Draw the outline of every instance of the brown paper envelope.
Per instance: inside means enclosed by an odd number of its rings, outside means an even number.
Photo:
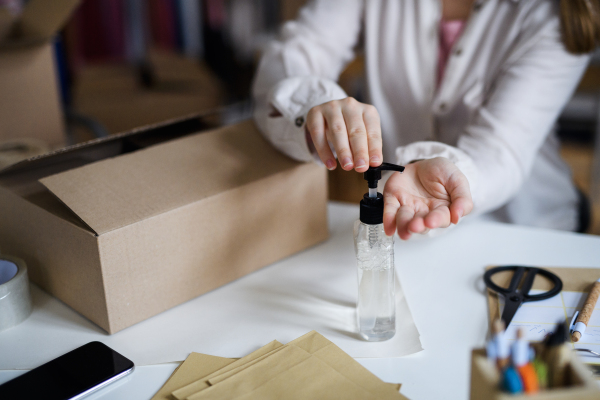
[[[546,267],[539,267],[550,271],[559,277],[563,281],[563,291],[570,291],[589,292],[590,288],[600,276],[600,268],[568,268]],[[489,317],[490,331],[493,321],[500,318],[498,294],[488,289],[487,294]],[[512,271],[504,271],[493,276],[493,282],[502,287],[508,287],[510,281],[512,277]],[[532,289],[541,290],[549,290],[553,287],[551,281],[542,276],[537,275],[533,284]],[[486,270],[496,267],[497,266],[487,266]]]
[[[383,382],[342,350],[324,337],[313,330],[299,338],[292,341],[285,346],[284,349],[290,346],[296,346],[311,354],[332,367],[350,381],[367,391],[375,395],[379,398],[401,399],[406,398],[398,392],[399,388],[398,384],[389,384]],[[227,374],[227,376],[221,374],[222,379],[214,379],[210,383],[214,385],[236,375],[232,374]],[[271,364],[275,365],[277,359],[271,359],[272,356],[268,358]],[[191,396],[187,400],[195,399],[197,397]],[[225,382],[226,386],[234,383]]]
[[[222,373],[219,373],[222,371],[217,371],[216,373],[212,374],[210,378],[205,381],[207,383],[207,387],[214,385],[238,373],[242,370],[248,368],[248,367],[257,363],[286,347],[284,346],[278,348],[273,350],[266,354],[254,360],[248,362],[235,368]]]
[[[196,353],[191,353],[181,365],[176,369],[168,380],[152,398],[151,400],[166,400],[170,399],[170,395],[173,390],[197,380],[198,376],[205,376],[226,366],[234,362],[235,359],[224,358]]]
[[[315,331],[312,331],[288,343],[288,345],[295,345],[316,356],[327,363],[351,381],[354,382],[366,390],[383,398],[404,398],[404,396],[398,397],[399,393],[395,384],[386,384],[333,343]]]
[[[197,375],[194,380],[176,388],[172,392],[172,398],[179,400],[184,400],[189,396],[202,390],[210,386],[207,382],[209,379],[235,369],[255,360],[280,348],[284,345],[275,340],[244,357],[237,360],[218,370],[211,371],[211,373],[203,375]]]
[[[289,345],[285,348],[260,362],[253,365],[224,381],[191,396],[186,400],[229,399],[245,400],[254,399],[349,399],[378,399],[383,398],[366,390],[350,380],[319,358],[293,345]],[[398,392],[395,398],[403,398]]]
[[[240,396],[235,400],[266,399],[320,399],[324,400],[329,399],[360,400],[379,399],[383,398],[365,390],[354,382],[349,380],[329,365],[313,355],[301,364],[283,372],[277,378],[270,381],[253,392]],[[398,398],[403,398],[398,393]]]
[[[230,399],[251,392],[264,384],[285,370],[287,370],[307,359],[312,356],[305,351],[295,346],[284,346],[281,350],[274,353],[270,356],[230,377],[220,383],[205,389],[187,397],[187,400],[192,400],[208,398]]]
[[[205,388],[216,384],[223,381],[229,377],[234,375],[244,369],[256,363],[269,356],[275,352],[283,348],[281,347],[270,352],[257,359],[246,364],[238,367],[230,371],[213,377],[205,381],[203,378],[203,380],[206,384]],[[402,384],[390,383],[386,383],[386,385],[390,386],[394,392],[399,392]],[[202,388],[198,391],[203,390]]]
[[[209,393],[211,388],[206,390],[203,400],[210,399],[225,398],[241,400],[259,399],[263,400],[278,399],[317,399],[374,400],[379,398],[366,391],[346,378],[338,372],[315,356],[309,355],[309,358],[286,370],[282,370],[279,374],[253,390],[231,396],[227,392],[226,397],[222,397],[217,393]]]

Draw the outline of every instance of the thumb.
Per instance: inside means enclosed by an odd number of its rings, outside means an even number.
[[[399,208],[400,204],[398,200],[395,196],[384,189],[384,207],[383,220],[384,230],[387,236],[391,236],[395,233],[396,229],[396,215]]]
[[[447,190],[450,196],[451,203],[450,206],[451,221],[453,224],[457,224],[461,218],[469,214],[473,208],[473,203],[469,183],[463,173],[457,169],[450,177],[447,184]]]

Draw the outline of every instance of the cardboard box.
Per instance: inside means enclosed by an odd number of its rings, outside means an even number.
[[[595,381],[592,377],[591,371],[584,366],[575,355],[572,357],[567,367],[567,380],[569,383],[569,387],[556,388],[549,389],[533,394],[522,394],[514,395],[500,390],[500,375],[495,365],[489,362],[484,349],[476,349],[472,351],[471,368],[471,377],[470,400],[570,400],[574,399],[581,400],[592,400],[600,398],[600,389]]]
[[[362,199],[364,194],[368,192],[368,183],[364,179],[363,173],[358,173],[354,170],[346,171],[341,168],[338,163],[336,170],[328,171],[329,193],[329,199],[334,201],[347,202],[353,204],[358,204]],[[381,180],[378,187],[378,191],[383,193],[384,184]]]
[[[220,81],[206,65],[194,59],[190,59],[180,55],[150,48],[148,57],[155,74],[155,84],[149,88],[141,87],[138,83],[138,72],[134,66],[121,64],[108,64],[88,66],[79,71],[72,90],[74,110],[99,122],[111,133],[125,132],[134,128],[216,108],[224,104],[225,92]]]
[[[327,192],[326,169],[313,163],[298,163],[281,154],[265,141],[251,121],[198,134],[197,119],[191,118],[71,147],[17,164],[0,172],[0,247],[4,253],[20,257],[27,262],[31,280],[110,333],[116,332],[326,239],[328,235],[326,212]]]
[[[26,5],[22,14],[14,19],[4,7],[0,11],[0,141],[24,137],[39,139],[52,146],[64,145],[65,139],[65,132],[52,44],[51,40],[54,35],[66,21],[78,4],[79,0],[29,0]]]

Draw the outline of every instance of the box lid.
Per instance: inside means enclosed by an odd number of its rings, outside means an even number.
[[[8,29],[3,29],[5,33],[4,37],[0,36],[0,46],[11,46],[28,45],[48,41],[66,22],[81,0],[29,0],[26,4],[21,15],[10,22],[11,27]],[[6,28],[7,18],[0,18]]]
[[[99,235],[166,212],[297,166],[298,163],[281,154],[262,137],[251,121],[189,136],[134,152],[86,165],[40,179],[42,183],[93,230]]]

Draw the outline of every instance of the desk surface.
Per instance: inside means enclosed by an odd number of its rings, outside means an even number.
[[[492,264],[515,264],[572,267],[600,267],[600,237],[501,224],[480,219],[467,219],[451,232],[436,238],[398,242],[395,249],[397,271],[419,332],[424,351],[400,358],[357,359],[360,363],[385,381],[403,383],[402,393],[412,399],[468,399],[470,372],[470,349],[483,346],[487,330],[487,312],[482,275],[484,266]],[[110,398],[147,399],[164,383],[177,364],[169,363],[137,367],[132,376],[105,389],[91,399]],[[330,208],[331,241],[341,237],[352,237],[352,223],[357,216],[357,207],[331,203]],[[26,339],[18,340],[7,334],[10,330],[0,334],[0,345],[4,350],[1,358],[16,359],[23,356],[22,350],[8,351],[12,345],[21,350]],[[10,379],[23,371],[2,370],[0,374],[0,383]],[[168,311],[152,319],[166,319],[172,311]],[[306,252],[318,252],[318,246]],[[265,343],[273,338],[265,338]]]

